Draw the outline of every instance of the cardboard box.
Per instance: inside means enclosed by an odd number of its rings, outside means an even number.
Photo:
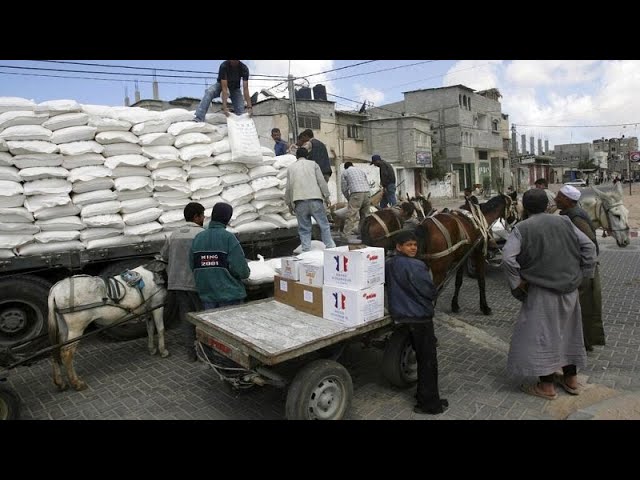
[[[323,284],[324,274],[324,265],[320,265],[308,262],[303,261],[298,265],[299,275],[299,282],[302,284],[316,286],[321,288]]]
[[[306,313],[317,316],[323,317],[323,287],[306,285],[298,282],[294,287],[295,308]]]
[[[274,298],[275,300],[288,305],[294,306],[295,300],[295,286],[296,282],[290,279],[286,279],[276,275],[274,278]]]
[[[299,279],[299,267],[300,259],[293,257],[283,257],[281,260],[281,277],[298,281]]]
[[[355,326],[384,317],[384,285],[376,285],[368,288],[357,290],[324,285],[323,290],[323,318],[335,321],[347,326]]]
[[[383,284],[385,279],[385,253],[383,248],[369,247],[351,251],[346,246],[328,249],[324,249],[324,285],[342,287],[357,290]]]

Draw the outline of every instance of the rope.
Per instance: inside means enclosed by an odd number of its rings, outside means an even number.
[[[194,343],[197,357],[204,363],[210,366],[212,370],[216,373],[220,380],[228,382],[235,388],[240,389],[248,389],[256,385],[254,383],[245,379],[247,375],[253,375],[255,373],[242,367],[227,367],[213,363],[208,356],[202,343],[196,340]]]

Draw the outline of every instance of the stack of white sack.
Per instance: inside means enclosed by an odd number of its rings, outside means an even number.
[[[193,123],[193,113],[181,108],[158,112],[136,107],[114,107],[80,104],[73,100],[53,100],[37,104],[30,100],[14,97],[0,97],[0,256],[25,255],[73,249],[100,248],[163,239],[174,229],[185,223],[183,209],[191,200],[203,204],[208,217],[215,202],[224,201],[234,206],[234,214],[228,229],[235,232],[263,231],[298,226],[284,203],[286,168],[296,159],[290,155],[275,157],[273,151],[260,145],[253,120],[247,115],[225,117],[221,114],[207,114],[206,123]]]

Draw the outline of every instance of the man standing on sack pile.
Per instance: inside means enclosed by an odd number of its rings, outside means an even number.
[[[301,147],[296,151],[297,161],[289,166],[287,170],[287,183],[285,193],[285,202],[290,212],[295,214],[298,222],[298,229],[301,242],[302,252],[310,251],[311,247],[312,225],[312,217],[316,220],[321,232],[322,241],[328,249],[336,246],[331,234],[330,227],[325,208],[325,202],[329,207],[330,197],[328,186],[322,175],[320,168],[314,161],[307,158],[308,154],[307,150]]]
[[[250,114],[252,111],[252,105],[248,87],[249,70],[247,66],[242,62],[238,60],[226,60],[220,64],[217,82],[206,89],[203,97],[196,111],[194,120],[197,122],[204,122],[206,114],[213,99],[219,97],[222,99],[222,110],[225,115],[229,116],[227,100],[230,96],[233,106],[234,112],[237,116],[243,114],[245,110],[245,101]],[[239,86],[242,79],[242,92]]]
[[[313,130],[309,129],[305,129],[299,136],[303,143],[302,147],[306,148],[308,152],[308,158],[316,162],[319,166],[325,180],[328,183],[332,174],[331,165],[327,149],[324,143],[314,138]]]
[[[360,238],[362,225],[366,216],[368,215],[370,207],[370,190],[368,180],[365,173],[362,169],[353,168],[353,162],[345,162],[344,169],[341,180],[341,189],[343,194],[348,201],[348,204],[344,232],[345,236],[355,235]]]

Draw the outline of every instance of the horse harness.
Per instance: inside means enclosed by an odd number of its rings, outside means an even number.
[[[629,227],[622,229],[611,229],[611,222],[609,218],[609,212],[615,207],[624,205],[622,201],[620,201],[608,206],[608,208],[604,206],[604,202],[601,199],[597,198],[595,202],[599,203],[598,212],[598,219],[602,219],[601,212],[604,211],[604,218],[606,219],[607,225],[602,225],[603,229],[609,233],[616,231],[628,231]]]
[[[126,296],[126,290],[121,282],[115,277],[99,277],[104,283],[106,296],[102,298],[101,302],[96,302],[78,306],[74,305],[74,279],[78,277],[91,277],[88,275],[78,275],[70,277],[70,289],[69,298],[70,306],[66,308],[60,308],[56,306],[57,313],[62,314],[73,313],[104,306],[112,306],[120,308],[130,314],[135,310],[139,308],[147,302],[142,291],[145,285],[143,280],[140,274],[131,270],[127,270],[119,276],[131,287],[135,288],[139,293],[142,300],[141,304],[134,308],[125,307],[119,304],[122,299]]]

